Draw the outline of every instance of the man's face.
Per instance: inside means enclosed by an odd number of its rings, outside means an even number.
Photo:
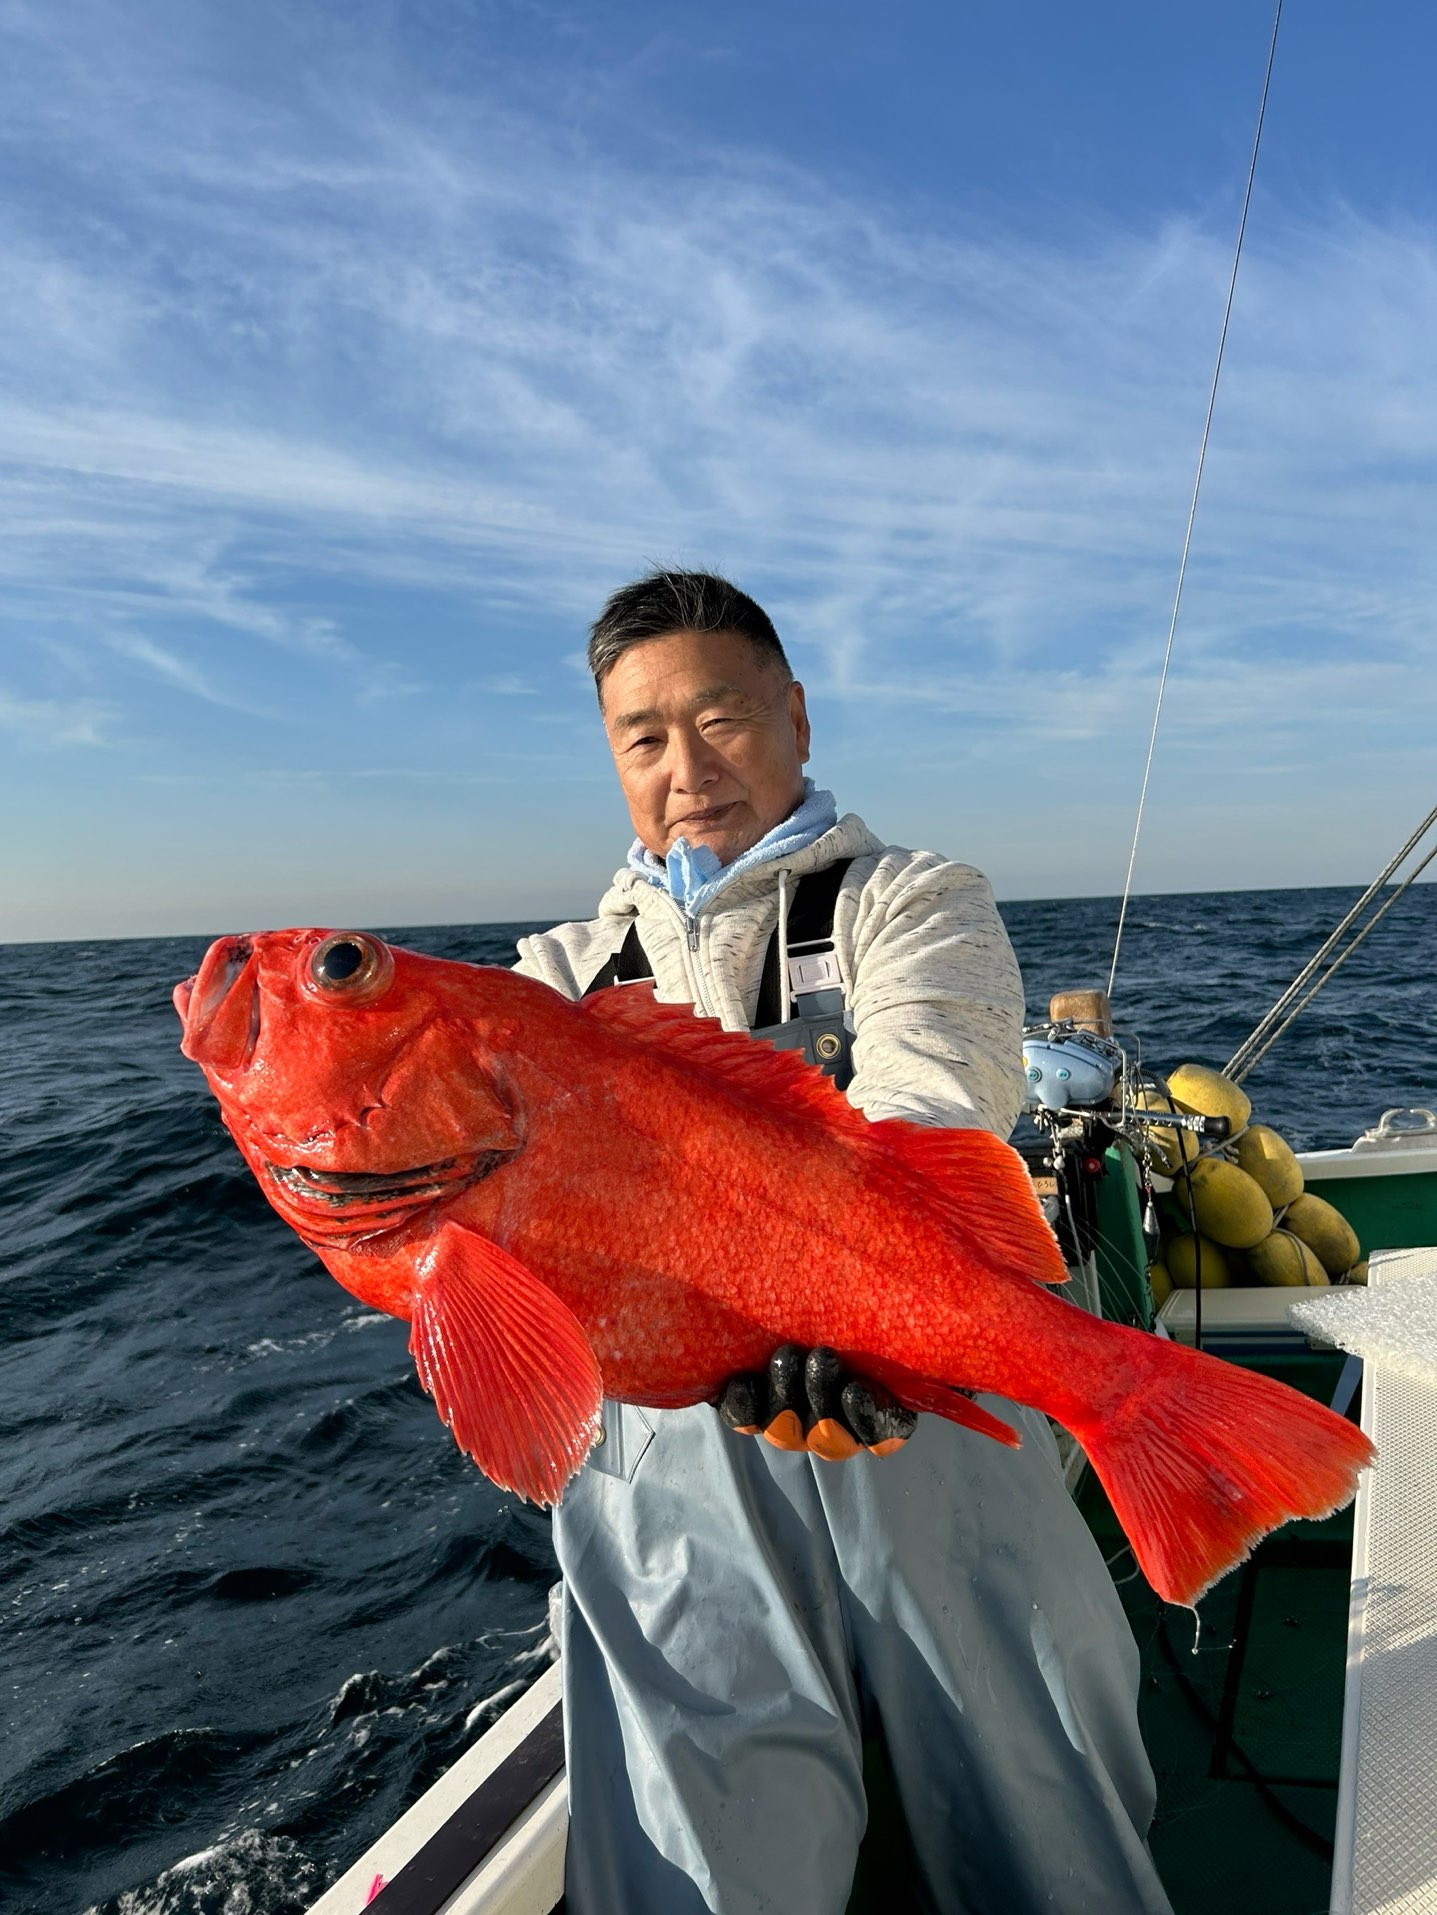
[[[710,848],[725,865],[751,847],[794,809],[804,795],[802,766],[809,756],[809,728],[801,686],[785,680],[782,668],[738,634],[678,631],[630,646],[610,670],[601,689],[604,722],[635,832],[645,847],[662,859],[679,837]]]

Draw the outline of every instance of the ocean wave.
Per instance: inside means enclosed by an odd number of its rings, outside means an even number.
[[[251,1828],[241,1830],[171,1865],[146,1887],[125,1890],[102,1903],[91,1903],[83,1915],[301,1915],[328,1884],[325,1870],[292,1839]]]

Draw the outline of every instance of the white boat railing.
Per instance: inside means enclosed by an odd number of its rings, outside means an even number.
[[[567,1795],[563,1768],[559,1668],[555,1664],[505,1712],[493,1726],[310,1907],[313,1915],[462,1915],[549,1915],[561,1898],[567,1830]]]
[[[1432,1466],[1437,1447],[1437,1388],[1368,1362],[1363,1379],[1362,1425],[1378,1449],[1380,1462],[1362,1478],[1355,1511],[1353,1572],[1332,1897],[1332,1915],[1426,1915],[1437,1907],[1437,1772],[1431,1756],[1437,1745],[1437,1487]],[[1376,1287],[1437,1274],[1437,1248],[1381,1252],[1372,1259],[1369,1282]]]

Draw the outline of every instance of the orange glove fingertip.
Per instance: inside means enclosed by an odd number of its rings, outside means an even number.
[[[836,1419],[828,1417],[818,1419],[808,1434],[807,1445],[809,1451],[828,1461],[842,1461],[858,1453],[862,1447],[856,1438]]]
[[[786,1451],[803,1451],[807,1446],[802,1421],[794,1410],[783,1410],[763,1430],[763,1439],[776,1448]]]

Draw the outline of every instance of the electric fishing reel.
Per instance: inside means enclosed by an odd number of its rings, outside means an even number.
[[[1050,1002],[1048,1020],[1025,1028],[1022,1045],[1026,1092],[1023,1110],[1032,1130],[1015,1141],[1037,1180],[1049,1174],[1051,1195],[1044,1204],[1069,1264],[1081,1271],[1096,1254],[1099,1243],[1099,1187],[1117,1166],[1108,1154],[1114,1146],[1126,1144],[1136,1182],[1142,1233],[1150,1257],[1159,1241],[1150,1132],[1181,1129],[1206,1139],[1224,1139],[1231,1129],[1227,1120],[1165,1109],[1147,1110],[1144,1092],[1152,1076],[1142,1068],[1140,1049],[1133,1039],[1117,1040],[1105,991],[1059,993]]]
[[[1068,1016],[1025,1028],[1022,1045],[1027,1090],[1023,1110],[1045,1129],[1099,1122],[1137,1147],[1146,1129],[1187,1129],[1205,1140],[1224,1141],[1231,1131],[1230,1119],[1168,1109],[1152,1110],[1139,1106],[1138,1095],[1144,1078],[1139,1055],[1132,1055],[1113,1037],[1104,993],[1074,994],[1103,999],[1104,1029]],[[1054,1007],[1066,1000],[1055,996]]]
[[[1079,1027],[1070,1019],[1026,1029],[1022,1045],[1027,1092],[1023,1109],[1033,1116],[1040,1111],[1058,1116],[1086,1112],[1111,1103],[1126,1066],[1125,1054],[1113,1039]]]

